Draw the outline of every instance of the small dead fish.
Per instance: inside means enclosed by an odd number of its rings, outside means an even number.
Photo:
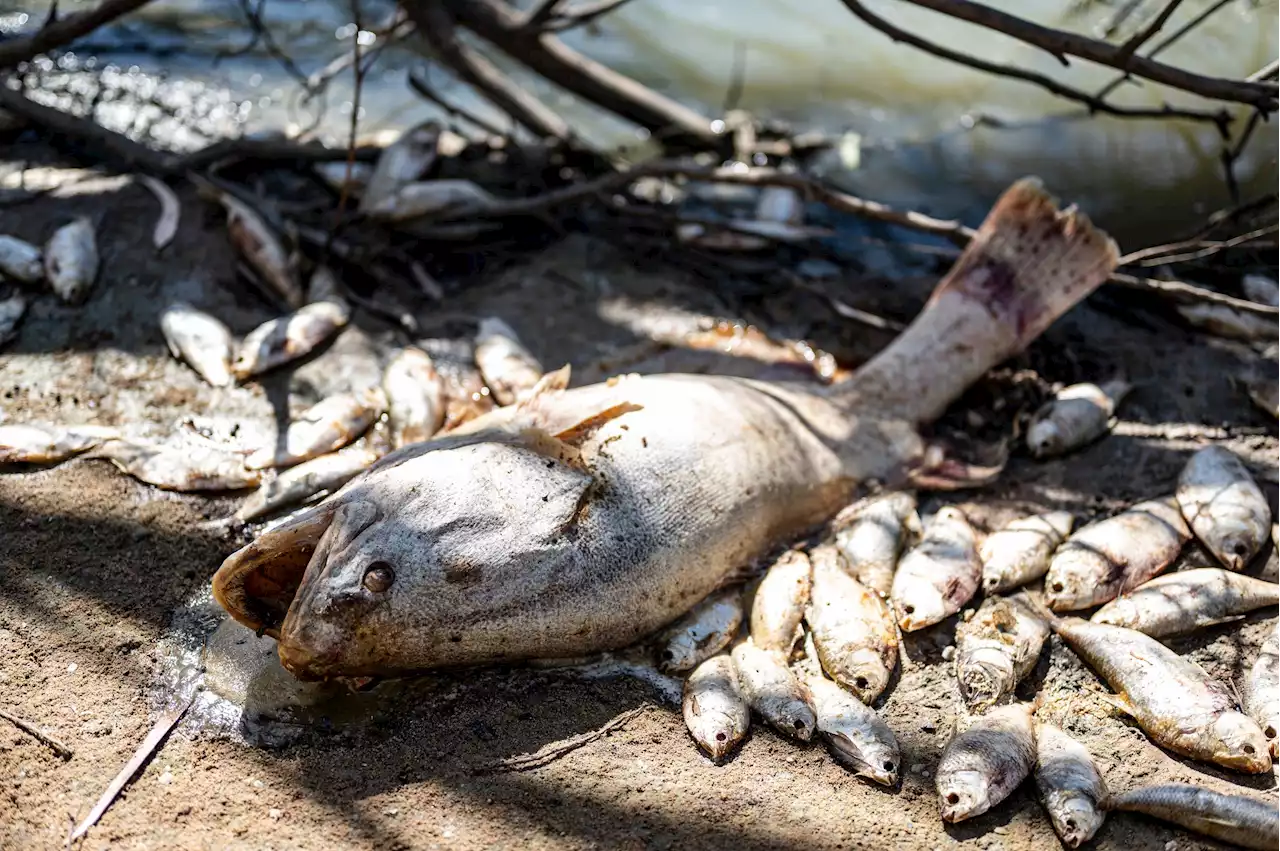
[[[735,251],[746,252],[762,250],[770,245],[770,240],[760,236],[720,228],[710,229],[699,223],[686,222],[676,225],[675,234],[678,241],[710,250],[721,251]]]
[[[1041,723],[1036,726],[1036,758],[1035,781],[1054,828],[1064,845],[1074,849],[1089,841],[1102,826],[1106,814],[1101,805],[1107,794],[1106,787],[1087,748],[1053,724]]]
[[[1069,537],[1053,556],[1045,580],[1045,594],[1053,611],[1070,611],[1102,604],[1144,583],[1168,567],[1179,554],[1190,534],[1173,496],[1139,503],[1114,516],[1085,526]]]
[[[244,454],[186,441],[176,444],[162,444],[122,439],[109,441],[96,450],[91,457],[104,457],[127,474],[143,482],[165,490],[188,492],[241,490],[258,486],[262,473],[244,467]]]
[[[297,309],[303,305],[304,295],[286,248],[277,234],[255,210],[228,193],[216,189],[217,197],[227,211],[227,230],[232,245],[265,285],[290,308]]]
[[[445,179],[412,183],[403,186],[390,196],[370,205],[365,211],[369,217],[392,222],[401,222],[426,216],[459,217],[479,213],[498,205],[498,198],[471,181],[456,179]]]
[[[1034,414],[1027,432],[1027,446],[1034,457],[1041,458],[1063,455],[1092,442],[1107,432],[1116,409],[1132,387],[1123,381],[1112,381],[1100,385],[1084,383],[1066,387]]]
[[[171,243],[175,236],[180,222],[180,204],[176,195],[168,185],[157,179],[148,175],[138,175],[138,179],[157,199],[161,207],[161,212],[153,233],[153,244],[157,250],[161,250]]]
[[[1036,757],[1035,735],[1030,704],[1016,704],[998,707],[979,717],[965,730],[954,736],[944,750],[937,768],[936,787],[940,798],[942,819],[948,823],[955,823],[981,815],[1004,800],[1032,772]]]
[[[1267,539],[1272,520],[1269,503],[1262,491],[1238,457],[1225,447],[1213,445],[1197,451],[1188,462],[1180,475],[1176,495],[1183,516],[1196,536],[1219,561],[1230,570],[1239,571],[1258,553]]]
[[[1280,730],[1280,648],[1277,641],[1277,634],[1274,628],[1263,645],[1246,681],[1243,696],[1243,707],[1246,713],[1258,723],[1268,741],[1273,762],[1280,758],[1277,735]]]
[[[809,554],[813,568],[812,593],[806,617],[820,664],[830,677],[868,704],[874,701],[885,689],[898,660],[898,636],[888,606],[882,598],[853,578],[847,571],[839,551],[830,546],[819,546]]]
[[[891,596],[903,631],[913,631],[938,623],[961,609],[977,590],[981,580],[982,565],[977,552],[976,535],[963,513],[954,507],[943,507],[925,527],[921,542],[902,557],[893,581]]]
[[[859,775],[886,786],[896,785],[901,760],[898,743],[890,728],[874,710],[832,681],[817,674],[809,674],[805,681],[815,711],[817,730],[837,760]]]
[[[1276,607],[1280,602],[1280,585],[1217,568],[1199,568],[1159,576],[1106,604],[1091,617],[1092,622],[1127,627],[1157,638],[1181,634],[1238,619],[1248,612],[1263,607]]]
[[[1242,288],[1247,299],[1254,302],[1271,306],[1280,306],[1280,287],[1275,279],[1264,275],[1248,274],[1243,276],[1241,283]]]
[[[1108,797],[1105,804],[1109,810],[1139,813],[1160,819],[1236,846],[1263,851],[1275,851],[1280,841],[1275,803],[1261,801],[1245,796],[1225,794],[1190,784],[1169,784],[1144,787]]]
[[[445,421],[440,433],[445,433],[494,409],[495,405],[491,391],[486,385],[475,364],[473,343],[469,340],[435,338],[418,341],[418,347],[430,355],[444,386],[446,405]]]
[[[231,333],[223,323],[216,318],[185,303],[178,302],[171,305],[162,313],[160,322],[162,332],[172,355],[188,364],[209,384],[216,387],[226,386],[232,383],[231,362],[235,345]]]
[[[0,425],[0,464],[49,464],[62,462],[73,456],[94,448],[105,441],[119,438],[121,433],[117,429],[91,425],[71,426],[55,426],[26,424]]]
[[[386,366],[382,383],[388,402],[388,409],[396,447],[429,440],[444,424],[446,404],[443,384],[429,355],[415,347],[406,347],[396,354]]]
[[[779,655],[757,648],[749,638],[740,642],[734,647],[732,654],[741,690],[749,705],[782,734],[804,741],[810,741],[817,725],[807,691]]]
[[[1034,668],[1049,632],[1048,624],[1018,599],[993,596],[985,599],[973,617],[960,622],[956,629],[955,667],[961,694],[971,710],[981,712],[1013,695],[1018,682]]]
[[[427,121],[404,131],[397,140],[386,147],[379,156],[365,187],[359,208],[361,212],[368,213],[392,197],[405,186],[420,179],[432,166],[438,155],[441,126],[437,121]]]
[[[812,586],[812,570],[809,558],[802,551],[790,550],[778,558],[765,574],[754,595],[750,627],[752,639],[759,648],[789,656],[799,636],[801,623],[809,600]]]
[[[1277,336],[1277,322],[1275,318],[1240,312],[1223,304],[1189,304],[1175,306],[1179,314],[1192,326],[1202,330],[1213,336],[1250,342],[1259,341],[1274,341]]]
[[[1070,618],[1052,621],[1052,628],[1075,653],[1087,662],[1117,694],[1107,700],[1132,717],[1154,742],[1179,754],[1248,773],[1263,773],[1271,768],[1268,742],[1256,723],[1239,711],[1232,689],[1209,676],[1199,665],[1177,654],[1153,638],[1135,630]]]
[[[252,470],[290,466],[336,450],[356,440],[379,418],[386,408],[385,396],[380,388],[372,388],[360,392],[340,393],[323,400],[311,407],[289,425],[283,447],[269,447],[252,452],[245,465]]]
[[[15,292],[6,298],[0,300],[0,346],[4,346],[17,336],[17,330],[27,310],[27,302],[24,296],[19,292]]]
[[[38,247],[15,237],[7,235],[0,235],[0,274],[23,283],[38,283],[45,275],[42,251]]]
[[[859,501],[841,512],[833,522],[836,544],[847,561],[856,579],[886,597],[891,591],[894,573],[903,547],[920,534],[921,528],[914,497],[906,492],[894,492]]]
[[[80,217],[56,230],[46,244],[44,251],[45,274],[53,290],[62,301],[69,304],[79,304],[85,300],[98,274],[99,257],[93,225],[88,218]]]
[[[798,225],[802,223],[804,216],[804,202],[799,193],[794,189],[782,186],[766,186],[761,189],[757,202],[754,216],[757,221],[764,221]]]
[[[356,446],[318,457],[282,471],[278,476],[264,483],[247,499],[234,516],[239,522],[248,522],[302,502],[324,491],[332,492],[373,464],[383,453],[376,448]]]
[[[724,651],[735,637],[743,618],[741,590],[735,587],[716,594],[701,603],[663,632],[658,642],[662,649],[659,655],[659,668],[666,673],[676,673],[690,670],[705,660]]]
[[[248,333],[242,341],[231,370],[234,377],[241,381],[305,356],[333,337],[347,325],[350,313],[345,303],[323,300],[308,304],[293,313],[264,323]]]
[[[1007,590],[1032,581],[1047,573],[1052,555],[1071,531],[1075,519],[1069,511],[1055,511],[1014,521],[986,538],[978,549],[983,563],[983,590],[989,594]]]
[[[489,317],[481,320],[476,338],[475,361],[485,382],[491,390],[499,405],[513,404],[532,389],[543,375],[543,367],[520,341],[514,330],[502,320],[495,317]]]
[[[746,736],[750,723],[750,708],[740,689],[734,661],[726,652],[706,660],[696,667],[686,680],[683,689],[682,711],[686,725],[698,746],[714,759],[719,760],[732,751]]]

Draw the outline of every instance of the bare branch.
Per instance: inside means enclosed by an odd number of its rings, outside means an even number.
[[[1215,2],[1156,45],[1147,54],[1147,59],[1153,59],[1166,49],[1174,44],[1201,24],[1217,11],[1235,0],[1217,0]],[[1131,74],[1125,72],[1112,80],[1094,95],[1100,98],[1105,97],[1126,81],[1131,80]]]
[[[1264,236],[1276,233],[1280,225],[1272,224],[1226,240],[1214,241],[1195,239],[1155,246],[1130,253],[1120,258],[1118,265],[1122,266],[1135,265],[1149,266],[1166,265],[1209,256],[1231,248],[1247,244]]]
[[[1139,48],[1157,34],[1183,1],[1184,0],[1170,0],[1159,15],[1146,27],[1124,42],[1120,47],[1121,55],[1127,58],[1133,56]]]
[[[1280,60],[1274,60],[1265,66],[1252,74],[1246,79],[1251,82],[1275,79],[1279,70],[1280,72]]]
[[[855,16],[895,41],[904,43],[944,59],[995,75],[1030,82],[1058,96],[1084,104],[1092,111],[1132,118],[1177,118],[1213,122],[1223,133],[1232,116],[1226,110],[1212,111],[1177,109],[1166,105],[1159,109],[1128,108],[1114,106],[1099,97],[1065,85],[1047,76],[1010,65],[997,64],[953,50],[915,35],[874,14],[858,0],[841,0]]]
[[[594,2],[585,2],[581,4],[556,13],[542,29],[552,32],[562,32],[585,25],[631,2],[631,0],[594,0]]]
[[[491,122],[447,100],[434,89],[427,80],[414,69],[410,71],[408,78],[409,85],[422,97],[438,106],[452,117],[462,119],[498,138],[506,138],[508,133]]]
[[[537,29],[553,16],[556,8],[564,0],[539,0],[538,4],[531,9],[522,23],[523,28]]]
[[[1280,315],[1280,308],[1237,298],[1182,282],[1151,279],[1117,272],[1108,279],[1108,283],[1125,288],[1145,291],[1185,303],[1194,303],[1199,302],[1222,305],[1244,313],[1275,318]]]
[[[113,20],[145,5],[151,0],[104,0],[97,7],[52,21],[31,36],[0,42],[0,68],[11,67],[39,55],[63,46]]]

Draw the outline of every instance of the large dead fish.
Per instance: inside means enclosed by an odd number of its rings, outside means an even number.
[[[1243,691],[1243,707],[1248,715],[1257,722],[1268,742],[1273,762],[1280,758],[1277,735],[1280,730],[1280,647],[1275,629],[1272,629],[1251,669]]]
[[[293,313],[266,322],[249,332],[242,341],[231,370],[236,379],[241,381],[306,356],[333,337],[346,326],[350,315],[349,307],[343,301],[321,300],[303,306]]]
[[[918,630],[940,622],[961,609],[976,592],[981,580],[982,566],[977,550],[976,535],[964,514],[958,509],[948,506],[939,510],[925,527],[919,544],[903,556],[894,575],[891,596],[901,628],[905,631]]]
[[[1054,554],[1045,579],[1045,595],[1053,611],[1070,611],[1102,604],[1144,583],[1168,567],[1179,554],[1190,533],[1173,497],[1140,502],[1120,514],[1080,528]]]
[[[899,640],[890,611],[884,600],[848,574],[839,551],[830,545],[816,547],[810,554],[813,570],[812,594],[806,617],[819,661],[829,676],[869,705],[883,692],[897,663]]]
[[[1040,722],[1036,728],[1036,762],[1035,779],[1041,798],[1059,837],[1068,848],[1077,848],[1094,836],[1105,820],[1105,811],[1102,806],[1107,790],[1088,749],[1055,725]]]
[[[271,467],[285,467],[323,455],[345,446],[360,437],[384,412],[386,405],[385,393],[379,388],[370,388],[363,391],[336,394],[313,405],[288,425],[283,445],[263,448],[252,453],[246,461],[247,468],[259,470]]]
[[[983,589],[989,594],[1007,590],[1032,581],[1047,573],[1051,557],[1072,529],[1074,518],[1070,512],[1055,511],[1014,521],[986,538],[978,548],[983,564]]]
[[[1241,570],[1260,550],[1267,539],[1272,521],[1270,507],[1265,495],[1238,457],[1227,448],[1215,445],[1206,447],[1195,453],[1180,474],[1176,496],[1184,517],[1197,537],[1221,563],[1231,570]]]
[[[1109,810],[1142,813],[1243,848],[1273,851],[1280,845],[1280,835],[1275,804],[1240,795],[1229,795],[1191,784],[1170,784],[1140,788],[1108,797],[1105,803]]]
[[[86,299],[99,272],[99,256],[93,224],[88,218],[79,217],[55,231],[46,244],[44,250],[45,273],[51,287],[62,301],[69,304],[80,304]]]
[[[0,464],[50,464],[57,463],[94,448],[105,441],[120,438],[120,432],[113,428],[92,425],[64,426],[23,424],[19,425],[0,425]]]
[[[1263,773],[1271,768],[1268,742],[1256,723],[1240,712],[1232,689],[1209,676],[1199,665],[1174,653],[1157,640],[1135,630],[1085,621],[1075,617],[1053,621],[1053,630],[1106,681],[1116,693],[1110,700],[1115,706],[1133,717],[1152,740],[1174,752],[1248,773]]]
[[[1115,245],[1076,212],[1060,212],[1032,180],[1007,191],[912,326],[850,379],[830,386],[781,384],[707,375],[635,376],[548,394],[480,416],[441,436],[391,453],[324,502],[264,534],[225,561],[214,580],[217,599],[237,619],[278,639],[282,664],[301,677],[388,675],[444,666],[528,659],[576,657],[633,644],[670,622],[780,543],[827,521],[850,500],[854,485],[870,478],[902,482],[926,454],[914,424],[934,420],[971,382],[1024,346],[1109,275],[1117,259]]]
[[[1106,604],[1091,617],[1092,622],[1123,626],[1159,638],[1186,633],[1198,629],[1235,620],[1256,609],[1264,607],[1275,608],[1280,601],[1280,585],[1218,568],[1200,568],[1159,576]]]
[[[230,332],[220,320],[185,303],[173,303],[162,313],[160,322],[163,335],[172,355],[188,364],[212,386],[219,387],[232,383],[231,365],[235,344]]]
[[[856,579],[886,597],[891,591],[896,566],[903,547],[919,536],[921,528],[914,497],[906,492],[894,492],[864,499],[842,511],[832,523],[836,530],[835,540]]]
[[[798,639],[805,610],[810,598],[812,586],[812,566],[809,558],[801,551],[789,550],[777,559],[765,574],[754,595],[750,621],[751,637],[758,647],[789,656]]]
[[[938,764],[935,781],[940,800],[942,820],[953,824],[981,815],[1005,799],[1031,772],[1035,764],[1036,752],[1035,734],[1030,704],[1015,704],[995,708],[971,721],[965,729],[954,736],[944,750]]]
[[[971,710],[980,712],[1012,696],[1019,681],[1034,668],[1049,631],[1048,623],[1018,598],[996,597],[986,598],[973,616],[958,623],[956,630],[955,668],[961,694]]]

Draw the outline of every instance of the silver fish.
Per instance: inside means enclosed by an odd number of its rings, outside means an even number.
[[[742,693],[751,707],[779,732],[802,741],[810,741],[816,728],[816,719],[807,691],[779,655],[756,647],[749,638],[738,643],[731,652]]]
[[[978,548],[983,564],[983,589],[989,594],[1007,590],[1032,581],[1047,573],[1052,555],[1070,532],[1074,524],[1074,518],[1070,512],[1055,511],[1014,521],[986,538]]]
[[[381,388],[371,388],[360,392],[340,393],[316,403],[290,424],[282,447],[267,447],[253,452],[246,461],[246,466],[253,470],[289,466],[331,452],[356,440],[381,416],[386,407],[386,400]]]
[[[474,345],[471,340],[434,338],[418,341],[418,346],[430,356],[443,383],[446,407],[445,421],[440,431],[446,433],[494,409],[495,405],[494,399],[475,364]]]
[[[42,251],[38,247],[15,237],[7,235],[0,235],[0,274],[17,281],[31,284],[39,282],[45,275]]]
[[[817,730],[837,760],[859,775],[886,786],[896,785],[901,760],[898,743],[890,728],[874,710],[830,680],[818,674],[808,674],[804,680],[815,711]]]
[[[735,664],[729,654],[723,653],[706,660],[696,667],[686,680],[683,690],[682,710],[685,723],[696,743],[715,760],[721,759],[734,749],[748,733],[750,722],[750,708],[740,689]]]
[[[1208,446],[1193,455],[1180,474],[1176,496],[1184,517],[1195,534],[1212,554],[1228,569],[1239,571],[1260,551],[1267,539],[1272,520],[1271,511],[1266,497],[1238,457],[1222,446]]]
[[[885,689],[898,660],[898,637],[889,608],[883,599],[849,575],[838,550],[830,546],[819,546],[809,554],[813,568],[812,593],[806,616],[818,657],[823,669],[840,685],[852,691],[865,703],[872,703]]]
[[[386,366],[382,383],[388,402],[390,419],[397,447],[430,439],[444,425],[446,402],[443,383],[429,355],[415,347],[406,347],[397,353]]]
[[[64,303],[79,304],[85,300],[98,274],[99,257],[93,225],[88,218],[80,217],[61,227],[51,236],[44,249],[45,274],[53,290]]]
[[[35,464],[45,464],[58,463],[95,447],[107,440],[118,438],[120,434],[117,429],[92,425],[70,426],[59,426],[22,424],[18,425],[0,425],[0,464],[30,463]]]
[[[234,516],[239,522],[248,522],[303,502],[319,493],[334,491],[376,462],[385,453],[374,447],[352,446],[333,453],[323,455],[284,470],[277,476],[264,483],[247,499]]]
[[[1107,794],[1106,786],[1087,748],[1056,726],[1041,722],[1036,728],[1036,757],[1035,780],[1043,803],[1050,816],[1054,828],[1064,845],[1074,849],[1091,839],[1106,820],[1102,804]]]
[[[159,444],[143,441],[121,439],[107,442],[93,452],[92,457],[106,458],[127,474],[143,482],[162,489],[182,492],[227,491],[251,488],[259,485],[262,473],[245,468],[243,453],[215,448],[187,441],[173,444]]]
[[[736,587],[724,590],[705,600],[665,630],[658,640],[660,649],[658,667],[666,673],[676,673],[690,670],[705,660],[720,653],[727,648],[736,635],[743,618],[741,589]]]
[[[1265,275],[1250,274],[1242,276],[1241,285],[1247,300],[1271,306],[1280,306],[1280,287],[1275,279]]]
[[[365,211],[369,217],[392,222],[400,222],[428,216],[460,217],[485,211],[499,203],[497,198],[476,184],[468,180],[446,179],[412,183],[400,187],[394,194],[369,206]]]
[[[4,346],[17,336],[17,330],[27,310],[27,301],[21,293],[15,292],[9,296],[0,300],[0,346]]]
[[[232,384],[231,363],[235,346],[231,333],[223,323],[216,318],[185,303],[173,303],[162,313],[160,322],[163,335],[173,356],[186,362],[209,384],[218,387]]]
[[[1066,387],[1034,414],[1027,432],[1027,445],[1033,456],[1040,458],[1063,455],[1096,440],[1108,431],[1110,421],[1120,403],[1132,387],[1123,381],[1113,381],[1099,385],[1084,383]]]
[[[361,212],[368,213],[392,197],[404,186],[420,179],[431,167],[437,158],[441,129],[439,122],[427,121],[404,131],[399,138],[382,151],[364,189],[359,208]]]
[[[1275,318],[1240,312],[1226,305],[1216,304],[1188,304],[1175,306],[1176,310],[1189,324],[1214,336],[1251,342],[1264,341],[1274,341],[1277,336],[1277,322]]]
[[[1140,788],[1108,797],[1105,804],[1109,810],[1142,813],[1240,847],[1262,851],[1274,851],[1280,843],[1280,837],[1275,804],[1240,795],[1228,795],[1190,784],[1171,784]]]
[[[801,551],[789,550],[777,559],[765,574],[755,593],[751,613],[751,636],[757,647],[789,656],[797,640],[812,586],[812,569],[809,558]]]
[[[495,317],[482,318],[476,338],[475,362],[498,404],[509,405],[517,401],[530,391],[543,376],[543,367],[520,341],[514,330],[502,320]]]
[[[1142,584],[1169,567],[1191,535],[1172,496],[1141,502],[1114,516],[1085,526],[1072,535],[1054,554],[1045,579],[1045,594],[1053,611],[1069,611],[1098,605]]]
[[[955,669],[961,693],[971,710],[980,712],[1012,696],[1018,683],[1034,668],[1049,632],[1048,624],[1034,612],[1015,598],[987,597],[972,617],[959,623],[956,629]]]
[[[738,251],[745,252],[762,250],[770,245],[770,240],[765,237],[731,230],[727,227],[711,229],[700,223],[686,222],[676,225],[675,234],[678,241],[714,251]]]
[[[981,815],[1004,800],[1032,772],[1036,756],[1035,735],[1030,704],[1015,704],[995,708],[974,720],[968,728],[954,736],[944,750],[938,765],[935,781],[941,804],[943,822],[954,823]]]
[[[220,190],[215,190],[216,196],[226,210],[228,235],[233,246],[246,263],[277,297],[290,308],[297,309],[303,305],[304,297],[302,288],[286,248],[278,235],[257,212],[234,196]]]
[[[1132,717],[1154,742],[1177,753],[1248,773],[1264,773],[1271,767],[1267,740],[1255,722],[1240,712],[1231,689],[1208,675],[1199,665],[1174,653],[1157,640],[1135,630],[1085,621],[1075,617],[1053,621],[1052,629],[1107,682],[1116,693],[1109,701]]]
[[[920,535],[921,528],[914,497],[906,492],[893,492],[866,499],[852,505],[841,513],[832,524],[836,531],[835,540],[856,579],[886,597],[891,591],[894,574],[902,549]]]
[[[1092,622],[1127,627],[1157,638],[1163,638],[1238,619],[1248,612],[1263,607],[1276,607],[1280,602],[1280,585],[1218,568],[1200,568],[1159,576],[1106,604],[1091,617]]]
[[[962,512],[953,507],[943,507],[925,526],[921,542],[902,557],[893,581],[891,595],[901,628],[905,631],[913,631],[938,623],[961,609],[977,590],[981,580],[982,565],[977,552],[976,535]]]
[[[1280,730],[1280,649],[1275,628],[1262,646],[1246,681],[1243,696],[1243,707],[1248,715],[1257,722],[1269,743],[1270,752],[1273,762],[1280,758],[1277,735]]]
[[[305,356],[333,337],[346,326],[349,319],[349,309],[344,303],[323,300],[308,304],[293,313],[264,323],[247,334],[240,344],[236,359],[232,366],[232,374],[241,381]]]

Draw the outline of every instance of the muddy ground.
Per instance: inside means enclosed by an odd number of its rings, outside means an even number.
[[[85,848],[205,849],[440,848],[932,848],[1046,849],[1058,844],[1030,785],[987,815],[954,827],[942,826],[931,776],[950,729],[956,684],[942,651],[952,642],[953,620],[908,638],[901,674],[880,709],[904,748],[901,788],[885,789],[850,776],[819,745],[802,747],[760,726],[726,765],[712,765],[689,740],[678,711],[650,686],[629,678],[592,680],[566,672],[520,669],[458,672],[416,680],[374,695],[352,717],[324,718],[258,745],[248,720],[226,727],[190,715],[84,840]],[[146,734],[166,696],[156,679],[166,663],[160,644],[180,611],[242,540],[201,526],[234,510],[236,499],[165,494],[92,460],[0,476],[0,707],[33,721],[75,750],[67,762],[7,722],[0,725],[0,848],[58,849]],[[177,242],[158,257],[149,242],[157,204],[141,187],[108,181],[0,211],[0,231],[39,241],[74,213],[98,221],[104,271],[89,303],[76,309],[39,297],[16,342],[0,355],[0,420],[98,422],[163,432],[186,414],[212,433],[248,440],[273,432],[274,420],[344,383],[367,380],[396,331],[364,311],[339,343],[300,370],[240,390],[214,391],[166,354],[155,319],[167,300],[182,297],[214,312],[241,334],[273,312],[239,280],[216,213],[188,193]],[[1105,295],[1067,315],[1026,355],[956,403],[941,431],[992,440],[1055,383],[1125,374],[1137,384],[1114,435],[1067,459],[1040,464],[1016,453],[997,486],[948,496],[987,528],[1023,511],[1066,507],[1084,520],[1171,489],[1187,454],[1212,439],[1246,456],[1275,502],[1276,422],[1257,411],[1228,378],[1248,357],[1183,331],[1160,312]],[[804,337],[856,365],[890,336],[837,318],[824,300],[792,290],[744,294],[716,290],[653,257],[641,267],[600,244],[574,236],[521,269],[471,275],[439,305],[413,305],[427,337],[457,334],[480,311],[506,317],[547,365],[573,363],[577,383],[614,371],[743,370],[740,359],[655,345],[641,331],[674,311],[758,321],[777,334]],[[1183,780],[1276,800],[1275,778],[1234,775],[1169,755],[1110,710],[1097,679],[1055,641],[1027,691],[1052,689],[1058,721],[1090,747],[1111,787]],[[1276,616],[1267,612],[1176,644],[1219,678],[1239,681]],[[867,277],[829,284],[849,303],[905,321],[931,285],[925,276],[888,281]],[[1092,844],[1099,849],[1189,849],[1221,846],[1154,822],[1117,815]],[[638,707],[641,711],[616,730],[531,771],[496,772],[494,763],[587,733]],[[1274,552],[1250,569],[1275,571]]]

